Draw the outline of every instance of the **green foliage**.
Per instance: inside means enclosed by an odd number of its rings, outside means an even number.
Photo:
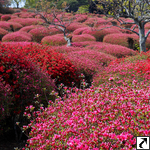
[[[79,7],[78,12],[81,13],[88,13],[89,11],[89,5],[83,5]]]

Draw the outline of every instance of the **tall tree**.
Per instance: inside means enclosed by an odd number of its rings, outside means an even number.
[[[127,24],[131,24],[136,25],[132,28],[125,28],[133,32],[139,36],[139,42],[140,52],[146,52],[146,43],[145,45],[148,35],[149,37],[150,31],[150,29],[146,34],[145,31],[145,27],[146,23],[150,22],[150,0],[97,0],[100,2],[97,5],[98,8],[103,11],[103,12],[106,16],[110,16],[118,20],[120,24],[120,25]],[[121,17],[131,18],[134,21],[132,22],[127,22],[120,18]],[[138,27],[138,32],[135,31],[135,28]],[[104,6],[106,7],[103,7]]]
[[[17,8],[19,8],[20,3],[23,2],[25,3],[26,0],[11,0],[11,3],[16,5]]]
[[[65,1],[62,6],[64,8],[62,9],[61,10],[57,8],[57,3],[49,2],[45,0],[41,0],[38,4],[37,2],[37,9],[36,14],[40,15],[40,17],[46,22],[42,25],[48,26],[51,25],[53,29],[54,28],[55,28],[62,32],[64,36],[64,38],[67,42],[67,46],[71,46],[72,45],[71,42],[72,37],[70,36],[68,31],[67,28],[70,24],[71,23],[73,18],[66,20],[66,17],[64,21],[64,13],[61,12],[64,11],[69,8],[69,7]]]

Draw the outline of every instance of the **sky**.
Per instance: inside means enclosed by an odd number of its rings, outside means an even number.
[[[25,2],[21,2],[20,4],[19,2],[19,8],[23,7],[25,4]],[[15,5],[17,4],[11,4],[10,8],[11,6],[12,8],[17,6]]]

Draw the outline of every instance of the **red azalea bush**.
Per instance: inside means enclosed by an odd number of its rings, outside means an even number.
[[[35,42],[39,42],[40,43],[43,37],[44,38],[46,36],[52,35],[51,34],[51,33],[48,28],[44,27],[40,27],[38,28],[39,27],[32,29],[28,32],[33,36],[33,41]]]
[[[71,86],[71,82],[75,82],[77,85],[79,81],[77,68],[69,61],[71,60],[66,59],[60,54],[54,51],[53,48],[54,47],[45,46],[38,44],[28,44],[20,42],[21,43],[16,44],[17,47],[19,47],[15,49],[29,58],[45,72],[46,72],[50,75],[52,79],[56,79],[56,84],[62,83],[66,85]],[[12,47],[16,47],[12,44],[11,42]]]
[[[10,25],[5,21],[0,21],[0,28],[2,28],[6,30],[10,31],[11,29]]]
[[[100,42],[96,45],[97,44],[93,45],[90,45],[85,48],[88,48],[102,52],[113,55],[114,56],[118,58],[120,58],[128,56],[132,56],[137,54],[137,52],[131,49],[118,45],[114,45],[101,42],[101,43]]]
[[[49,45],[53,46],[66,45],[67,43],[67,42],[64,38],[63,34],[55,34],[57,35],[46,36],[40,41],[42,42],[40,43]]]
[[[18,42],[24,41],[28,42],[32,41],[32,35],[25,32],[22,32],[18,31],[16,32],[10,33],[6,35],[2,38],[2,42],[13,42],[11,41]]]
[[[9,21],[7,20],[11,19],[11,15],[10,14],[6,14],[1,16],[1,21]]]
[[[31,18],[17,18],[15,19],[10,19],[9,22],[15,22],[19,23],[23,26],[37,25],[42,23],[45,22],[41,19]]]
[[[73,35],[72,40],[74,42],[87,41],[96,41],[96,38],[93,36],[89,34],[83,34],[81,35]]]
[[[48,99],[50,98],[53,100],[49,93],[50,92],[56,88],[54,83],[48,75],[41,71],[42,70],[23,54],[23,50],[21,46],[17,45],[4,44],[0,44],[0,86],[4,89],[0,90],[1,99],[0,102],[0,121],[8,117],[12,117],[13,115],[22,113],[25,109],[25,106],[33,104],[38,100],[34,98],[36,94],[39,94],[41,98],[39,102],[45,104],[49,103],[45,100],[45,95]],[[42,89],[45,88],[45,90]]]
[[[8,34],[8,31],[2,28],[0,28],[0,41],[4,35]]]
[[[16,31],[20,30],[23,26],[19,23],[12,22],[8,22],[8,23],[12,29],[11,30],[15,32]]]

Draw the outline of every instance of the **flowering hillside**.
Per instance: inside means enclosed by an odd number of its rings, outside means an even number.
[[[136,136],[150,136],[150,107],[149,103],[150,97],[150,51],[139,54],[139,37],[130,31],[119,28],[116,26],[109,28],[112,24],[119,25],[119,22],[103,15],[86,13],[84,14],[77,14],[60,12],[53,18],[54,13],[45,14],[42,12],[47,17],[47,21],[53,21],[53,23],[46,24],[46,20],[43,20],[41,16],[33,12],[29,12],[25,9],[18,11],[18,8],[14,14],[0,14],[0,110],[0,145],[3,140],[9,141],[9,137],[16,138],[18,150],[58,150],[136,150]],[[148,37],[146,43],[147,50],[150,50],[150,38]],[[147,23],[145,33],[150,28],[150,24]],[[133,22],[127,18],[122,18],[123,21]],[[131,27],[132,24],[127,24],[121,27]],[[26,142],[20,147],[22,141]],[[70,42],[71,46],[66,45]],[[138,31],[136,27],[134,31]]]

